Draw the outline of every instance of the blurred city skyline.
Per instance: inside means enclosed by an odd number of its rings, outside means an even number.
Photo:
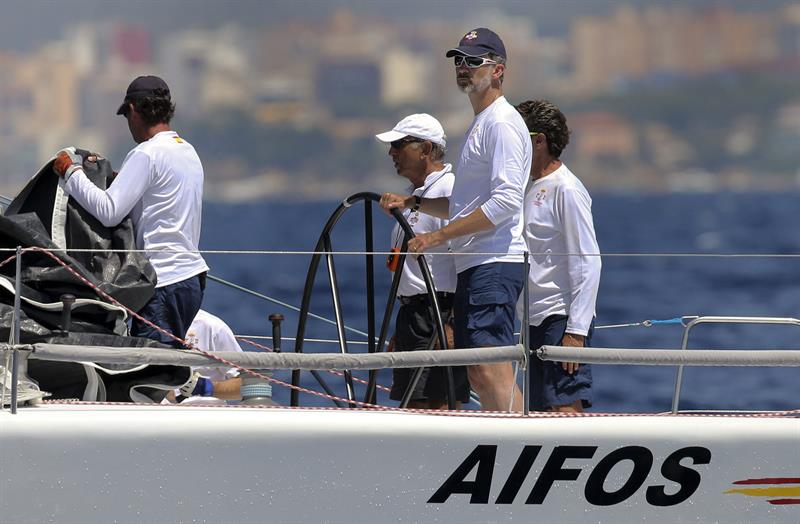
[[[549,98],[564,108],[573,136],[563,158],[593,191],[784,190],[800,187],[800,2],[772,0],[764,2],[690,0],[682,3],[637,1],[361,2],[334,0],[327,2],[190,2],[132,2],[77,0],[70,2],[28,2],[6,6],[0,30],[0,160],[0,193],[13,194],[57,149],[71,144],[105,154],[117,168],[133,144],[123,120],[113,114],[129,81],[138,74],[159,74],[169,82],[177,108],[174,127],[196,146],[206,168],[208,197],[229,200],[256,198],[338,198],[359,190],[402,189],[383,146],[372,137],[411,112],[430,112],[442,121],[449,138],[448,161],[457,159],[462,135],[473,116],[467,100],[455,87],[453,66],[443,55],[468,29],[486,25],[502,35],[510,56],[505,92],[512,104],[533,98]]]

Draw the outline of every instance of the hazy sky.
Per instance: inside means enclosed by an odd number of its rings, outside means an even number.
[[[465,14],[472,10],[496,9],[518,16],[528,16],[535,20],[539,32],[543,34],[564,32],[571,18],[579,14],[602,13],[618,5],[654,5],[659,0],[295,0],[7,0],[3,0],[0,21],[0,50],[28,51],[44,42],[61,37],[70,24],[89,21],[126,20],[147,25],[157,37],[172,31],[194,27],[217,27],[227,22],[238,22],[245,26],[260,27],[283,22],[289,18],[320,19],[338,7],[348,6],[364,13],[378,14],[384,18],[408,20],[444,17],[454,18],[454,12]],[[793,3],[789,0],[682,0],[679,4],[703,7],[718,5],[732,5],[740,8],[761,9]],[[671,0],[661,0],[663,5],[676,5]]]

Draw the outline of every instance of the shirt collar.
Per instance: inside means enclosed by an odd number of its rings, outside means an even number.
[[[165,130],[167,131],[162,131],[155,134],[150,140],[152,140],[158,137],[163,136],[178,136],[176,131],[172,130]]]
[[[501,95],[496,99],[488,106],[475,116],[475,118],[476,118],[487,113],[494,105],[501,103],[501,101],[505,102],[506,100],[505,96]]]
[[[429,189],[431,185],[437,181],[442,176],[452,171],[452,165],[448,163],[445,163],[443,169],[438,171],[434,171],[428,174],[425,179],[422,186],[418,188],[416,188],[412,185],[409,186],[409,191],[413,194],[419,194],[423,193]]]

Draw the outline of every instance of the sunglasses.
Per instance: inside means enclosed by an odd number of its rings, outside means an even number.
[[[410,143],[423,142],[423,140],[413,137],[406,137],[390,142],[390,147],[398,150]]]
[[[487,58],[481,57],[477,57],[461,55],[455,55],[454,58],[454,63],[455,67],[461,67],[463,64],[470,68],[478,68],[484,65],[489,64],[497,64],[497,62],[493,60]]]

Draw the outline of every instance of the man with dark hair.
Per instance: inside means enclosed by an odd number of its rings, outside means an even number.
[[[418,195],[405,196],[388,193],[382,196],[383,209],[409,208],[451,220],[450,224],[438,230],[418,236],[408,242],[408,251],[420,253],[448,241],[456,253],[457,285],[454,302],[455,347],[462,348],[511,345],[515,343],[514,330],[515,306],[524,281],[523,256],[525,245],[522,235],[523,223],[522,206],[526,179],[531,163],[531,145],[523,119],[503,95],[502,85],[506,68],[507,52],[499,35],[486,28],[478,28],[465,34],[457,47],[447,51],[446,56],[454,61],[457,85],[469,98],[475,117],[467,132],[456,172],[454,188],[450,198],[422,198]],[[482,407],[489,410],[521,410],[521,397],[510,363],[469,366],[469,380],[480,396]]]
[[[136,230],[137,248],[145,251],[156,272],[157,282],[155,294],[139,313],[146,319],[172,335],[168,335],[137,319],[132,320],[131,335],[151,338],[176,347],[182,346],[175,338],[182,339],[200,307],[208,268],[201,255],[197,252],[201,226],[203,167],[195,149],[169,127],[175,109],[167,84],[157,76],[139,76],[131,82],[117,114],[125,117],[132,137],[138,145],[128,153],[116,178],[107,191],[100,190],[83,174],[82,159],[72,147],[59,151],[52,168],[63,179],[67,193],[107,227],[115,226],[130,214]]]
[[[601,270],[601,262],[592,219],[591,199],[585,187],[559,158],[569,141],[569,130],[563,113],[553,103],[544,100],[522,102],[517,107],[529,130],[534,153],[525,200],[525,238],[531,257],[529,280],[529,342],[531,350],[546,345],[588,347],[592,336],[596,301]],[[533,358],[530,362],[531,384],[531,405],[532,409],[568,412],[580,412],[592,404],[592,378],[590,366],[571,362],[556,363]]]

